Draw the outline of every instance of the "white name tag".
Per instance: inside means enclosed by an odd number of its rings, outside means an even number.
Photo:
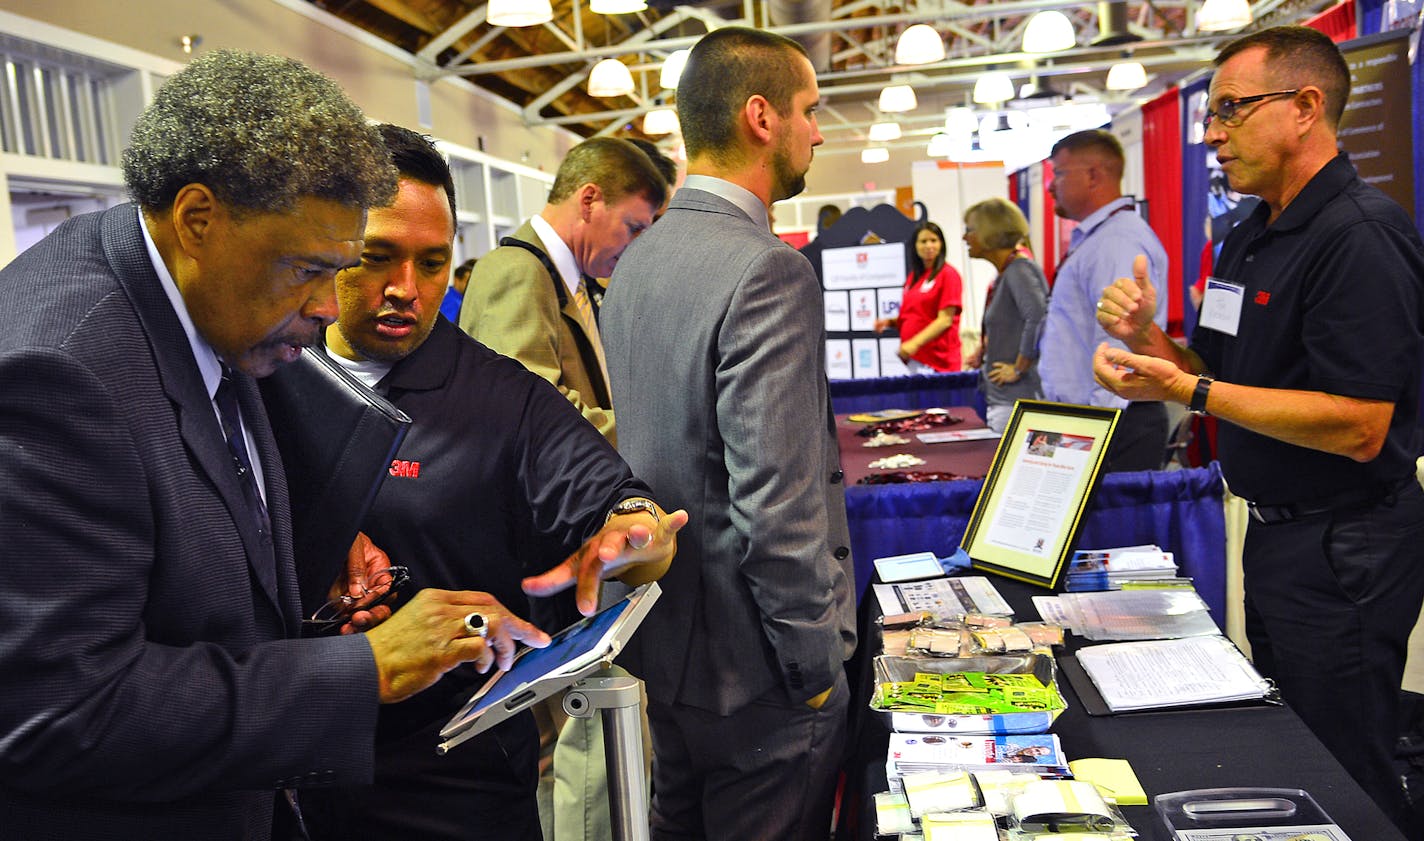
[[[1203,326],[1235,337],[1238,331],[1245,290],[1244,285],[1210,276],[1207,281],[1198,323]]]

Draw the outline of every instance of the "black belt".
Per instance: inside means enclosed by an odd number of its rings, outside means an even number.
[[[1415,480],[1413,474],[1395,482],[1348,490],[1331,496],[1300,503],[1276,505],[1261,505],[1248,500],[1247,505],[1253,519],[1262,524],[1273,524],[1293,521],[1343,510],[1369,508],[1392,496]]]

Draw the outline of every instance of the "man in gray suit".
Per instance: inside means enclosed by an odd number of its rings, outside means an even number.
[[[731,26],[707,35],[693,49],[677,93],[688,157],[688,177],[661,220],[623,253],[601,315],[615,406],[619,407],[620,452],[666,506],[685,508],[692,517],[680,536],[678,560],[662,581],[664,593],[621,662],[647,683],[654,750],[652,827],[654,839],[824,839],[828,835],[833,787],[843,744],[847,694],[843,664],[854,648],[854,599],[842,481],[825,376],[822,292],[809,262],[769,232],[768,206],[800,192],[820,135],[815,118],[818,96],[813,67],[798,44],[777,35]]]

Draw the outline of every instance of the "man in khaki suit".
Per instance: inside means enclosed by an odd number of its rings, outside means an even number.
[[[605,437],[616,444],[610,391],[596,322],[583,279],[609,277],[624,249],[650,224],[666,199],[668,186],[648,156],[629,141],[611,138],[593,138],[574,147],[562,162],[545,208],[478,262],[472,274],[460,316],[460,328],[490,348],[514,358],[558,388]]]

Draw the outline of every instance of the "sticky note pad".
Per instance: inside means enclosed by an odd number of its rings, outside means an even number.
[[[1085,758],[1069,762],[1069,769],[1075,779],[1091,782],[1108,798],[1120,805],[1147,805],[1147,798],[1141,785],[1127,760],[1103,758]]]

